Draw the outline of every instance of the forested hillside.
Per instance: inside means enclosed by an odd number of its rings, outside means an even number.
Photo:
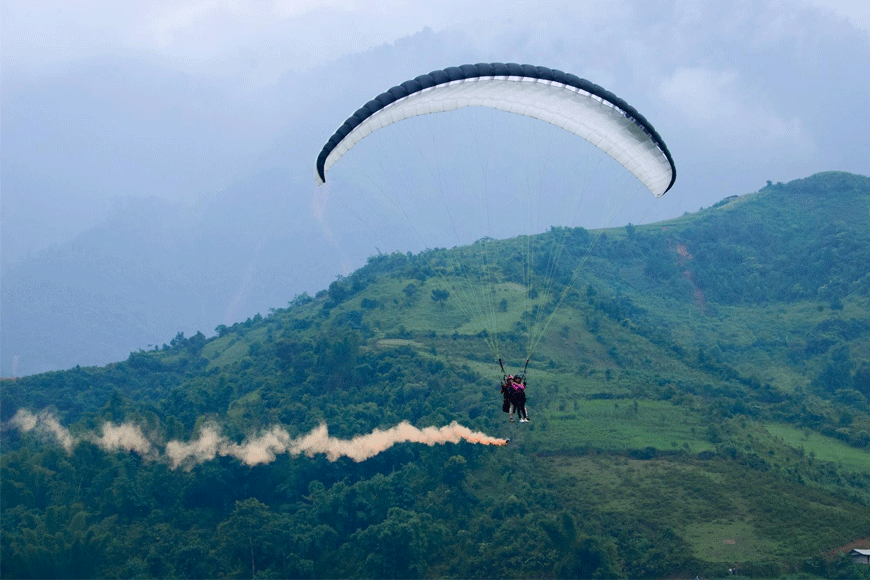
[[[463,248],[371,256],[366,265],[315,295],[295,296],[286,307],[215,331],[215,336],[179,334],[162,346],[107,366],[36,375],[2,383],[2,577],[39,577],[725,577],[734,568],[740,576],[870,577],[870,568],[851,565],[837,550],[870,532],[870,178],[833,171],[724,200],[714,206],[667,222],[597,231],[557,228],[535,237],[537,271],[553,267],[553,292],[530,296],[520,254],[530,239],[488,240],[497,251],[491,272],[500,330],[494,338],[472,323],[453,289]],[[331,437],[346,440],[405,422],[419,428],[459,424],[512,443],[499,445],[398,443],[364,461],[300,451],[299,442],[325,424]],[[549,321],[527,369],[530,424],[509,423],[501,408],[501,371],[486,342],[497,338],[508,373],[523,369],[527,329],[543,313]],[[234,454],[206,445],[209,432],[228,449],[244,450]]]

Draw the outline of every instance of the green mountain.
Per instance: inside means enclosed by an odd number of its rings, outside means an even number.
[[[26,377],[2,383],[2,577],[695,577],[740,576],[870,577],[870,568],[853,565],[839,553],[870,532],[870,177],[831,172],[761,190],[667,222],[602,231],[556,228],[532,238],[487,241],[485,277],[467,277],[473,247],[374,256],[360,269],[314,296],[296,296],[286,308],[217,330],[216,337],[178,335],[160,350],[135,352],[123,363]],[[397,443],[361,462],[347,456],[373,443],[358,439],[334,457],[312,446],[324,423],[331,437],[344,440],[390,429],[405,421],[418,428],[449,426],[453,421],[496,438],[511,438],[509,445]],[[495,345],[509,373],[522,369],[531,337],[539,337],[527,370],[530,423],[509,423],[501,410],[500,369],[487,345]],[[489,296],[488,327],[468,307],[476,296]],[[550,281],[546,291],[531,291],[529,271]]]

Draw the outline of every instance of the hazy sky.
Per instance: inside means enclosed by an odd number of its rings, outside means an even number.
[[[110,0],[8,0],[2,3],[2,32],[3,66],[50,66],[83,57],[142,50],[175,60],[180,66],[209,69],[216,74],[235,74],[242,70],[255,70],[267,76],[287,67],[306,68],[416,32],[427,26],[437,30],[457,28],[472,29],[483,21],[489,26],[520,27],[550,26],[566,4],[559,2],[484,0],[475,2],[464,0],[417,1],[403,0],[383,0],[376,2],[357,0],[146,0],[124,3]],[[870,33],[870,4],[864,0],[796,0],[779,2],[783,7],[812,4]],[[609,16],[643,2],[577,0],[571,4],[573,10]],[[721,2],[739,11],[744,2]],[[687,12],[701,2],[684,1]]]
[[[66,239],[104,218],[115,199],[129,195],[200,196],[223,188],[248,157],[256,157],[289,121],[277,107],[290,107],[273,98],[276,114],[270,120],[262,94],[279,89],[332,128],[356,107],[336,97],[333,111],[326,101],[305,102],[309,87],[287,82],[288,71],[299,75],[339,59],[410,37],[425,29],[457,39],[455,51],[443,37],[428,56],[415,43],[404,57],[386,57],[379,72],[384,86],[366,85],[362,76],[338,88],[361,103],[387,87],[419,73],[464,62],[511,61],[540,64],[572,72],[605,86],[646,114],[663,135],[677,161],[678,177],[674,192],[658,206],[660,219],[714,203],[726,195],[756,190],[768,179],[786,181],[827,169],[868,173],[867,120],[857,120],[824,102],[840,98],[865,101],[869,70],[859,71],[870,56],[870,2],[839,0],[698,1],[666,0],[477,1],[337,0],[145,0],[121,4],[111,0],[0,2],[2,34],[4,192],[3,205],[6,249],[17,258]],[[166,133],[165,139],[145,134],[139,122]],[[27,232],[42,232],[42,239],[22,243]],[[168,155],[162,143],[178,149]]]

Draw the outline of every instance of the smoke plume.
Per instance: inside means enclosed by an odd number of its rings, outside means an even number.
[[[60,424],[53,414],[45,411],[36,414],[20,409],[9,422],[12,427],[17,427],[21,432],[25,433],[33,431],[39,435],[49,438],[64,447],[64,449],[69,453],[78,442],[69,432],[67,429]]]
[[[152,444],[143,434],[139,426],[128,424],[116,425],[110,422],[104,422],[101,435],[89,434],[82,437],[73,436],[67,428],[63,427],[52,413],[45,411],[35,414],[20,408],[9,422],[9,426],[17,429],[24,433],[32,431],[59,444],[68,452],[82,441],[89,441],[106,451],[111,452],[119,450],[130,451],[135,451],[143,455],[149,454],[152,450]]]
[[[430,427],[419,429],[407,422],[403,422],[387,430],[375,429],[372,433],[358,436],[348,440],[331,437],[324,423],[307,434],[294,439],[281,427],[275,426],[259,436],[247,439],[241,444],[230,441],[220,435],[216,426],[212,425],[203,428],[196,440],[186,443],[171,441],[166,445],[165,454],[173,468],[192,465],[213,459],[217,456],[231,456],[250,466],[271,462],[280,454],[313,456],[323,453],[331,462],[345,456],[356,462],[362,462],[400,443],[419,443],[431,446],[436,444],[457,443],[462,440],[476,444],[503,446],[507,441],[476,432],[455,422],[443,427]]]
[[[107,451],[123,450],[128,451],[135,451],[142,455],[148,454],[152,449],[152,444],[142,433],[141,429],[137,426],[128,424],[116,425],[106,421],[103,426],[102,436],[90,439],[96,444],[103,449]]]
[[[49,412],[35,414],[20,409],[7,425],[24,433],[33,431],[61,445],[68,453],[81,441],[89,441],[108,452],[123,450],[136,452],[151,459],[165,461],[174,469],[181,468],[187,469],[220,456],[234,458],[249,466],[271,463],[281,454],[313,456],[323,454],[330,462],[346,456],[356,462],[362,462],[400,443],[414,443],[430,445],[465,442],[484,445],[505,446],[509,441],[474,431],[455,422],[443,427],[416,428],[406,421],[386,430],[376,429],[371,433],[348,439],[340,439],[329,436],[327,424],[322,424],[305,435],[293,439],[283,427],[275,426],[238,444],[222,435],[219,425],[213,423],[202,426],[196,439],[187,442],[172,440],[162,446],[145,435],[139,426],[127,423],[117,425],[110,422],[104,423],[100,435],[91,434],[75,437]]]

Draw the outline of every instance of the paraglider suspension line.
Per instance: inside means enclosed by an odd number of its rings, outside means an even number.
[[[527,358],[521,375],[519,376],[524,383],[525,379],[527,370],[530,360],[531,359]],[[498,362],[503,374],[503,380],[507,378],[507,374],[504,368],[502,359],[498,357]]]

